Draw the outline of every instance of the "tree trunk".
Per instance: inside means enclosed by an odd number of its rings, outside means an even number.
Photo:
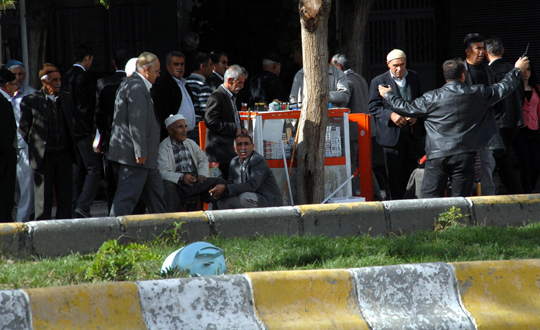
[[[299,8],[302,34],[304,81],[304,95],[299,126],[298,157],[298,173],[299,177],[298,198],[298,203],[303,204],[321,203],[324,199],[324,158],[325,136],[328,115],[329,95],[328,60],[328,48],[327,44],[328,32],[328,19],[332,0],[299,0]]]
[[[371,8],[373,4],[374,0],[341,0],[341,9],[339,15],[341,16],[340,27],[339,53],[343,53],[351,60],[353,69],[357,73],[362,74],[364,55],[365,29],[368,21]]]

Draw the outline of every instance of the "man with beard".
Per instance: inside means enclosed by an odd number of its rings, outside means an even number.
[[[214,188],[209,191],[218,202],[218,209],[224,209],[248,208],[282,206],[283,204],[281,193],[274,176],[265,158],[254,150],[253,139],[247,134],[240,134],[235,139],[235,151],[238,156],[231,161],[229,177],[226,185],[220,183]]]

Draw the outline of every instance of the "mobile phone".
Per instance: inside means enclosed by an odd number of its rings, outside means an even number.
[[[526,50],[520,58],[521,59],[527,56],[527,53],[529,48],[529,44],[528,42]]]

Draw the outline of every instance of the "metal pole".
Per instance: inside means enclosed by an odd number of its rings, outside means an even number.
[[[22,51],[23,57],[23,62],[25,66],[25,70],[27,73],[30,72],[30,67],[28,51],[28,38],[27,34],[26,13],[26,0],[19,0],[20,12],[21,36]],[[25,78],[24,84],[28,86],[29,77],[28,73]]]

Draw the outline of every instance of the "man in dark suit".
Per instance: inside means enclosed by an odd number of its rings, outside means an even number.
[[[279,77],[282,65],[282,60],[275,53],[267,53],[263,60],[263,71],[251,78],[249,91],[250,95],[250,106],[252,106],[256,103],[265,102],[268,106],[275,98],[283,102],[288,102],[288,96]]]
[[[18,89],[16,77],[13,73],[6,69],[0,69],[0,222],[13,222],[12,212],[14,204],[17,158],[17,127],[13,110],[12,104],[10,100]]]
[[[102,154],[103,166],[109,213],[114,198],[114,194],[116,190],[116,180],[112,164],[108,162],[106,157],[109,143],[114,112],[114,108],[116,92],[122,80],[126,78],[126,73],[124,69],[128,60],[126,49],[120,48],[114,52],[112,63],[115,69],[115,73],[111,75],[102,78],[97,81],[96,100],[95,125],[100,134],[100,150]]]
[[[187,85],[185,79],[183,78],[185,70],[185,55],[178,51],[173,51],[168,54],[166,58],[166,72],[157,80],[152,89],[151,93],[155,108],[158,115],[158,119],[161,124],[160,135],[160,140],[165,139],[168,135],[167,129],[163,123],[170,115],[181,114],[186,118],[186,122],[188,126],[188,137],[198,143],[198,133],[196,117],[194,105],[191,96],[191,91]]]
[[[64,74],[62,89],[71,94],[74,107],[73,122],[77,153],[76,154],[77,163],[73,171],[74,176],[73,180],[74,184],[73,195],[74,216],[84,218],[91,217],[90,210],[91,206],[98,191],[101,177],[101,167],[99,155],[93,152],[92,146],[95,133],[94,120],[94,116],[96,109],[96,99],[95,95],[96,87],[96,81],[88,71],[92,64],[94,56],[91,48],[87,45],[81,44],[75,50],[75,64]]]
[[[208,192],[218,201],[218,209],[228,209],[283,206],[281,191],[269,166],[265,158],[254,150],[253,138],[247,134],[240,134],[235,139],[235,143],[234,148],[237,155],[230,163],[230,172],[227,184],[219,184]]]
[[[231,159],[235,157],[234,142],[234,138],[241,133],[248,133],[246,129],[242,128],[240,119],[236,103],[236,96],[243,87],[248,75],[244,68],[237,65],[233,65],[226,70],[224,78],[224,83],[217,89],[213,92],[208,100],[205,117],[205,123],[207,127],[207,134],[205,151],[210,162],[218,162],[221,172],[226,180],[229,173],[229,167]]]
[[[224,81],[224,75],[229,66],[228,63],[228,55],[224,52],[219,50],[215,50],[210,52],[210,56],[214,65],[214,69],[212,75],[208,78],[207,83],[211,86],[212,90],[216,90]]]
[[[509,156],[509,151],[518,132],[518,126],[523,125],[523,100],[524,90],[523,83],[520,83],[516,90],[507,97],[494,105],[495,115],[500,134],[503,140],[506,150],[500,153],[494,154],[499,177],[505,188],[508,194],[519,194],[523,192],[520,181],[516,175],[510,163]],[[499,82],[504,78],[506,74],[514,69],[513,65],[503,60],[504,49],[501,38],[493,37],[485,40],[486,50],[486,56],[489,62],[489,66],[493,72],[495,84]]]
[[[68,92],[60,91],[61,85],[61,76],[57,68],[52,64],[46,63],[39,72],[39,76],[43,85],[42,89],[23,98],[21,105],[21,117],[19,130],[29,147],[30,166],[34,169],[34,188],[35,214],[36,220],[46,220],[52,217],[53,193],[54,189],[57,202],[56,219],[68,219],[72,217],[71,206],[73,192],[72,165],[75,160],[75,144],[73,124],[73,110],[72,99]]]
[[[424,128],[415,118],[403,117],[392,110],[384,99],[379,94],[378,85],[389,85],[395,93],[407,101],[411,102],[421,95],[419,78],[416,72],[406,69],[406,56],[403,51],[395,49],[387,55],[388,71],[374,78],[371,83],[370,90],[369,111],[375,118],[377,134],[377,141],[383,148],[391,199],[403,199],[407,183],[412,172],[417,166],[417,162],[424,154]]]
[[[107,158],[114,163],[118,179],[117,188],[109,216],[118,216],[132,214],[139,198],[143,198],[151,213],[164,213],[166,209],[164,198],[164,191],[162,179],[158,168],[159,128],[150,91],[160,71],[160,62],[156,55],[144,51],[137,59],[137,72],[122,82],[116,94],[115,109],[110,143]]]

